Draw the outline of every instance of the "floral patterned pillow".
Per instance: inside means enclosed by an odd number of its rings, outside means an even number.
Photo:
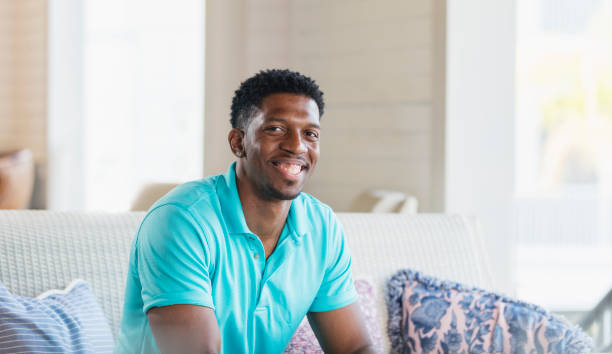
[[[377,351],[382,353],[382,338],[378,323],[374,290],[372,285],[367,280],[356,280],[354,284],[359,297],[358,302],[363,315],[366,326],[371,336],[372,341]],[[305,318],[300,325],[283,353],[290,353],[294,354],[301,353],[324,353],[319,344],[306,318]]]
[[[388,283],[387,301],[389,309],[389,333],[393,353],[566,353],[580,353],[591,352],[592,340],[577,327],[573,327],[564,318],[549,313],[542,308],[479,289],[465,287],[460,284],[444,281],[409,270],[402,270],[395,274]]]

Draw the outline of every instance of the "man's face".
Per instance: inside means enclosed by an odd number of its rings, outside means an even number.
[[[319,140],[320,132],[318,107],[315,101],[306,96],[284,93],[267,95],[262,102],[260,111],[252,118],[246,130],[243,140],[243,156],[239,162],[242,166],[249,182],[253,188],[254,192],[264,199],[289,200],[298,196],[306,182],[312,174],[319,156]]]

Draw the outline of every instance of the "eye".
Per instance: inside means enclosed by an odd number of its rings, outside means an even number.
[[[265,128],[264,127],[264,131],[271,133],[276,134],[282,133],[283,131],[282,127],[278,126],[269,126]]]
[[[307,136],[313,139],[318,140],[319,138],[319,133],[315,131],[308,131],[306,132],[306,136]]]

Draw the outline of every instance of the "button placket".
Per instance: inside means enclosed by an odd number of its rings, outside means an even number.
[[[262,280],[265,269],[265,263],[262,256],[264,253],[263,245],[257,236],[252,234],[245,235],[247,241],[248,247],[248,254],[253,260],[251,263],[254,268],[255,272],[255,298],[254,309],[258,305],[261,294],[263,284]]]
[[[264,258],[262,257],[264,253],[263,245],[255,235],[249,235],[247,236],[249,243],[249,247],[251,255],[258,265],[261,267],[261,263]],[[263,269],[260,269],[260,273],[263,273]]]

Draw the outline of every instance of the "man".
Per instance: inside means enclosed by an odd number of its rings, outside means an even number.
[[[154,204],[142,222],[132,246],[121,330],[116,351],[134,353],[281,353],[306,314],[322,347],[327,353],[373,352],[356,300],[357,296],[351,275],[351,258],[346,247],[342,228],[331,209],[314,198],[301,192],[317,163],[321,130],[319,120],[324,108],[322,93],[314,81],[298,73],[285,70],[263,71],[243,82],[233,98],[228,143],[237,160],[226,173],[179,186]]]

